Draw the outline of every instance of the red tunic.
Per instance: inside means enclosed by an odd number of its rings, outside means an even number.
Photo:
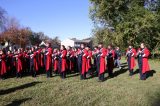
[[[91,67],[91,61],[92,55],[92,51],[89,50],[88,52],[87,63],[87,68],[88,68],[87,70],[88,72]]]
[[[82,75],[86,72],[88,71],[88,63],[87,65],[88,61],[87,63],[88,51],[85,49],[83,49],[82,52],[83,52],[82,61],[82,74],[81,72]]]
[[[134,68],[136,65],[135,61],[136,51],[133,47],[131,51],[132,51],[132,54],[130,62],[130,66],[129,66],[131,70],[134,69]],[[128,49],[126,53],[130,50]]]
[[[6,55],[2,55],[1,58],[1,65],[0,74],[3,75],[5,74],[7,69],[6,68]]]
[[[106,60],[105,59],[107,54],[107,50],[105,48],[101,48],[100,51],[100,67],[99,74],[101,74],[105,72],[106,68]]]
[[[49,47],[47,50],[49,51],[46,53],[46,71],[50,71],[48,70],[51,69],[52,65],[52,52],[53,52],[52,48]]]
[[[41,60],[41,49],[42,51],[41,47],[40,50],[39,48],[37,52],[38,58],[38,68],[42,67],[42,64],[44,63],[40,63],[44,61]]]
[[[54,53],[53,63],[54,71],[57,71],[58,69],[58,52],[54,52],[53,55]]]
[[[38,52],[36,50],[33,54],[34,69],[36,71],[38,71]]]
[[[19,53],[17,57],[17,70],[18,74],[20,72],[22,72],[22,62],[23,54],[21,53]]]
[[[142,61],[142,72],[143,74],[149,71],[150,71],[150,66],[149,65],[148,58],[150,54],[150,51],[146,48],[145,47],[143,51],[144,55]]]
[[[43,67],[44,67],[44,56],[41,52],[40,54],[40,66]]]
[[[62,57],[61,62],[61,72],[62,72],[66,71],[67,65],[66,59],[67,51],[68,50],[65,50],[61,51],[61,59]]]
[[[27,65],[26,62],[27,64],[26,58],[27,52],[23,52],[22,55],[23,53],[22,62],[22,68],[24,71],[27,67]]]

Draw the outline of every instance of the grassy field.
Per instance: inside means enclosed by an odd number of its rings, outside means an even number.
[[[25,77],[21,79],[11,78],[4,80],[0,80],[0,106],[10,106],[14,105],[15,106],[19,105],[26,106],[64,106],[62,105],[69,106],[97,106],[156,106],[160,105],[160,63],[157,61],[150,60],[151,69],[152,69],[153,76],[149,77],[146,81],[139,80],[139,75],[136,70],[134,77],[129,77],[129,72],[128,74],[127,66],[124,59],[122,60],[123,70],[116,69],[114,70],[115,74],[115,78],[107,79],[103,82],[98,82],[97,77],[92,78],[85,80],[80,80],[79,75],[75,74],[70,75],[64,80],[60,79],[59,76],[52,77],[51,79],[47,79],[45,75],[40,75],[35,79],[30,76]],[[109,74],[104,75],[107,77]]]

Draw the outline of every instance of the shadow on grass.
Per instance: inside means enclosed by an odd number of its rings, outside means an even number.
[[[151,71],[147,72],[147,78],[152,77],[153,77],[153,75],[157,72],[154,70],[149,70]]]
[[[39,83],[43,83],[41,82],[33,82],[25,84],[15,87],[4,90],[0,90],[0,95],[3,95],[11,93],[16,91],[19,90],[27,88],[34,86]]]
[[[139,73],[139,69],[136,69],[133,73],[133,75],[138,74]]]
[[[119,70],[118,70],[113,73],[114,78],[115,77],[119,76],[119,75],[124,73],[127,72],[128,68],[123,68]]]
[[[16,100],[12,101],[12,103],[5,105],[8,106],[19,106],[24,102],[32,99],[30,98],[26,98],[24,99]]]
[[[127,65],[127,62],[123,62],[125,63],[121,63],[121,65]]]
[[[79,76],[79,73],[73,73],[75,74],[70,74],[66,77],[69,78]]]

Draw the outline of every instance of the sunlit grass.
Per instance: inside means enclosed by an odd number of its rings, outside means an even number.
[[[63,80],[58,76],[47,79],[45,75],[40,75],[35,79],[30,76],[24,77],[21,79],[11,78],[4,80],[0,80],[0,106],[7,105],[18,105],[33,106],[37,105],[37,106],[41,105],[46,106],[58,106],[56,105],[74,106],[78,105],[79,106],[85,105],[98,106],[146,106],[159,105],[160,101],[160,65],[158,61],[150,60],[151,69],[156,71],[153,76],[154,77],[150,77],[145,81],[139,80],[139,75],[138,73],[131,77],[127,76],[129,75],[126,64],[124,64],[124,70],[115,69],[116,77],[107,80],[103,82],[98,82],[98,78],[96,77],[90,79],[84,80],[80,80],[80,77],[75,75],[76,76],[68,75],[70,77]],[[123,58],[122,63],[126,62]],[[108,75],[106,72],[106,78]]]

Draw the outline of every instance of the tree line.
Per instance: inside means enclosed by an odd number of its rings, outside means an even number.
[[[151,53],[159,52],[160,50],[160,0],[90,0],[90,17],[94,23],[95,27],[93,30],[93,39],[95,44],[99,42],[103,42],[106,45],[110,44],[114,45],[119,46],[124,50],[127,48],[128,44],[132,44],[134,47],[138,48],[140,43],[142,42],[146,43],[148,48],[153,52]]]
[[[51,38],[47,35],[46,35],[42,32],[35,32],[31,30],[32,29],[28,27],[24,27],[21,25],[20,24],[17,19],[9,16],[8,15],[6,11],[0,7],[0,41],[1,45],[4,45],[4,42],[7,42],[13,45],[15,44],[20,46],[20,47],[24,48],[28,45],[35,45],[39,44],[43,41],[49,41],[53,43],[54,44],[59,44],[60,42],[59,38],[57,36],[53,38]]]

